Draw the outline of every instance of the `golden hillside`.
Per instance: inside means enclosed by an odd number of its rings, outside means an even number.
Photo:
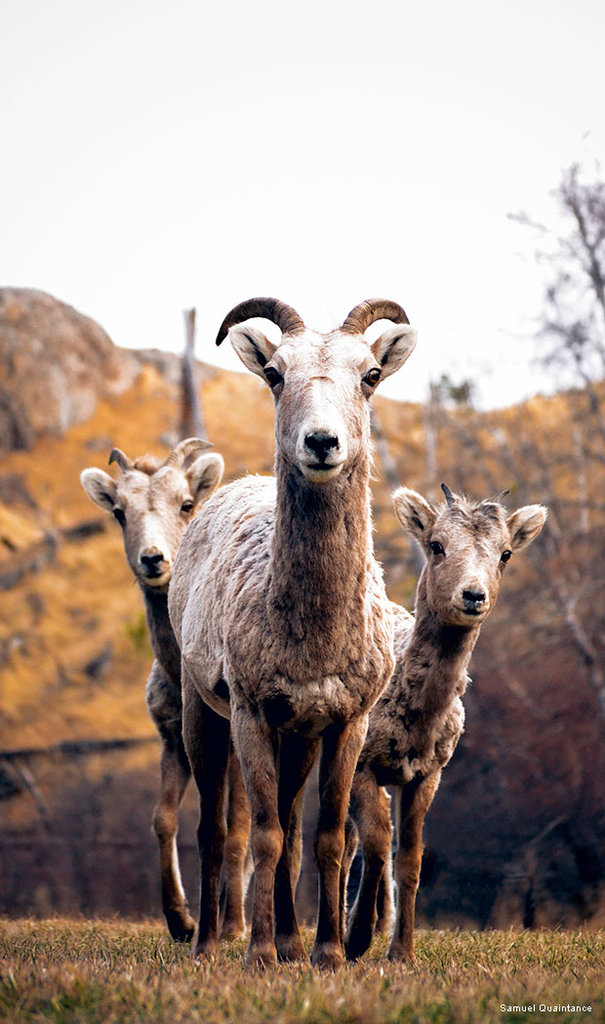
[[[41,437],[30,452],[13,452],[2,460],[2,479],[12,481],[12,500],[0,504],[0,575],[35,547],[48,547],[39,569],[35,566],[4,593],[4,610],[0,627],[0,708],[2,712],[2,748],[43,746],[69,739],[153,734],[142,700],[143,686],[150,660],[139,592],[126,565],[119,527],[90,503],[79,483],[79,472],[88,465],[106,466],[109,451],[115,443],[134,456],[151,450],[161,454],[174,430],[178,408],[178,393],[152,366],[145,367],[130,390],[112,401],[102,400],[89,423],[70,429],[63,438]],[[243,376],[217,373],[203,388],[204,406],[210,437],[225,435],[225,444],[215,445],[225,456],[228,474],[233,477],[247,471],[271,472],[272,402],[256,382]],[[232,410],[245,433],[225,428],[225,408]],[[95,663],[112,650],[101,671],[95,671]],[[251,439],[246,426],[255,423],[258,434]]]
[[[427,919],[503,923],[529,918],[545,923],[597,919],[601,900],[605,751],[598,693],[605,643],[605,459],[590,457],[592,438],[581,392],[542,398],[499,412],[483,413],[443,396],[426,407],[376,399],[376,413],[389,449],[394,477],[438,500],[440,482],[482,498],[510,487],[509,507],[540,500],[551,507],[549,531],[508,571],[499,605],[482,633],[473,664],[474,685],[467,698],[467,730],[428,821],[426,871],[420,907]],[[162,360],[138,356],[140,371],[131,387],[109,397],[99,394],[92,417],[55,435],[40,433],[27,450],[6,453],[0,467],[0,752],[52,747],[65,742],[156,737],[144,705],[144,685],[151,660],[140,594],[126,566],[119,526],[90,503],[79,484],[79,472],[88,465],[106,467],[109,450],[116,444],[133,457],[148,451],[162,454],[174,442],[180,398],[175,372],[162,372]],[[20,899],[12,905],[9,891],[3,910],[37,908],[148,912],[155,907],[153,862],[145,894],[133,885],[130,905],[118,904],[109,878],[100,897],[90,881],[118,857],[115,835],[121,835],[121,874],[139,873],[157,772],[158,746],[152,741],[129,751],[74,760],[69,776],[63,774],[66,758],[0,760],[0,798],[11,832],[0,858]],[[273,459],[273,409],[270,394],[255,377],[203,369],[201,395],[209,437],[225,459],[227,480],[248,472],[270,473]],[[411,607],[419,559],[395,522],[385,465],[377,458],[374,486],[376,541],[391,596]],[[51,858],[48,831],[65,834],[54,875],[71,879],[60,886],[44,881],[28,903],[17,864],[36,874],[35,856],[13,853],[40,842]],[[78,869],[64,867],[70,846],[81,851]],[[81,883],[82,857],[100,850]],[[188,841],[190,871],[195,861],[191,831]],[[552,853],[549,867],[540,853],[545,844]]]

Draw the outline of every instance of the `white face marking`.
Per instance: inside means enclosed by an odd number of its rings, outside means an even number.
[[[161,468],[151,476],[141,473],[128,473],[118,481],[117,503],[125,511],[124,542],[128,562],[137,579],[146,587],[154,589],[165,589],[170,581],[173,561],[188,519],[181,514],[181,505],[184,497],[191,497],[183,473],[172,468]]]
[[[318,376],[310,379],[307,388],[307,398],[308,412],[300,428],[296,451],[299,465],[305,476],[313,482],[323,482],[339,474],[347,459],[347,425],[340,412],[338,388],[330,378]]]
[[[337,335],[324,339],[312,334],[280,346],[272,362],[283,377],[283,386],[277,396],[276,433],[277,448],[289,462],[294,464],[311,483],[324,483],[339,475],[363,447],[369,443],[369,406],[360,382],[367,364],[373,363],[369,345],[363,339]]]

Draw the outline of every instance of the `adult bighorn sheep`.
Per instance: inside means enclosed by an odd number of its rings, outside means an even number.
[[[219,483],[224,469],[223,458],[218,454],[204,452],[211,444],[192,437],[179,443],[162,462],[147,456],[132,461],[118,448],[112,450],[108,462],[117,464],[121,472],[117,481],[100,469],[88,468],[81,473],[82,486],[94,503],[112,513],[122,528],[127,560],[143,594],[152,647],[155,658],[146,686],[146,704],[161,738],[161,791],[153,816],[153,827],[159,844],[163,909],[170,933],[176,941],[190,940],[196,926],[189,912],[180,876],[177,846],[178,812],[191,773],[182,740],[181,655],[168,619],[167,593],[177,549],[194,513]],[[231,937],[241,934],[244,927],[242,907],[242,872],[249,834],[249,812],[237,760],[230,760],[230,829],[225,861],[226,881],[223,933]]]
[[[184,739],[200,794],[201,813],[198,837],[201,862],[200,920],[193,953],[211,956],[217,945],[218,876],[224,835],[221,807],[229,731],[228,716],[251,807],[251,840],[255,872],[251,934],[245,962],[249,965],[306,959],[293,905],[291,852],[286,842],[294,804],[320,748],[320,808],[315,843],[320,883],[317,928],[312,963],[331,969],[344,960],[339,918],[339,882],[350,787],[366,730],[368,713],[387,683],[393,667],[391,610],[373,551],[369,485],[371,450],[369,401],[379,381],[396,371],[411,354],[416,337],[401,306],[385,300],[368,300],[352,310],[341,327],[324,336],[308,329],[294,310],[276,299],[256,298],[236,306],[221,324],[217,344],[227,335],[244,364],[270,386],[276,404],[276,478],[247,477],[224,488],[211,498],[186,534],[177,556],[169,598],[170,617],[182,652]],[[248,318],[265,317],[281,327],[281,343],[273,344]],[[372,322],[385,318],[395,322],[371,345],[363,333]]]
[[[394,604],[396,665],[391,681],[370,714],[369,727],[352,786],[351,812],[359,833],[364,862],[360,888],[351,913],[345,944],[348,958],[360,957],[371,943],[376,916],[377,890],[389,878],[392,830],[386,786],[395,787],[397,842],[395,861],[397,904],[394,932],[388,954],[391,959],[413,959],[414,908],[421,867],[423,822],[437,789],[442,771],[454,752],[464,726],[463,695],[468,682],[467,667],[482,624],[496,603],[504,569],[512,554],[528,545],[541,531],[548,511],[540,505],[529,505],[509,514],[498,499],[475,502],[452,493],[442,484],[447,503],[436,509],[412,489],[400,488],[393,497],[398,522],[419,542],[426,558],[416,589],[415,617]],[[345,874],[355,846],[347,844]]]

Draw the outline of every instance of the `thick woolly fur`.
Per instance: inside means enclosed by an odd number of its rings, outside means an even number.
[[[394,786],[398,835],[395,865],[398,891],[397,916],[389,954],[392,959],[412,958],[414,905],[420,870],[422,822],[439,784],[441,772],[451,758],[464,727],[463,695],[469,680],[467,668],[483,622],[496,603],[507,560],[537,537],[546,519],[546,509],[533,504],[510,515],[498,501],[475,502],[450,494],[446,504],[435,510],[416,492],[403,488],[394,495],[394,507],[400,523],[419,542],[427,559],[417,584],[415,616],[395,605],[395,669],[388,686],[371,712],[368,733],[359,761],[352,790],[351,810],[359,830],[364,857],[364,876],[349,924],[346,942],[348,956],[355,958],[369,947],[376,918],[376,901],[380,886],[386,881],[388,917],[388,870],[390,862],[391,828],[387,796],[381,786]]]
[[[182,737],[181,656],[169,619],[167,592],[175,556],[183,535],[195,512],[220,482],[224,466],[222,457],[215,453],[198,454],[209,443],[196,439],[186,439],[163,461],[147,454],[132,461],[116,450],[111,456],[122,468],[117,480],[100,469],[88,468],[81,475],[82,486],[93,502],[114,515],[121,524],[126,558],[143,594],[154,660],[146,686],[146,705],[161,738],[161,793],[154,812],[153,823],[160,851],[163,908],[172,937],[182,942],[192,937],[195,924],[189,912],[181,880],[176,843],[179,806],[191,774]],[[241,907],[235,921],[225,922],[232,934],[244,930]],[[247,843],[247,825],[245,821],[244,850]]]
[[[391,670],[392,622],[381,572],[371,553],[366,483],[348,478],[337,481],[332,496],[297,487],[291,479],[283,481],[284,495],[280,503],[275,479],[250,476],[220,489],[188,532],[177,563],[171,597],[171,612],[182,641],[183,661],[188,673],[202,686],[202,695],[220,711],[228,713],[228,705],[211,693],[220,679],[227,679],[232,701],[249,703],[273,727],[301,732],[309,738],[320,736],[328,724],[347,721],[369,710],[382,690]],[[178,574],[181,563],[195,564],[195,576],[187,582]],[[350,501],[355,500],[359,517],[345,514]],[[183,596],[185,609],[182,622],[174,610]],[[196,601],[186,601],[192,591]]]
[[[169,601],[171,618],[183,655],[185,737],[192,762],[204,756],[198,737],[207,728],[199,697],[224,716],[230,713],[234,744],[239,755],[251,805],[255,882],[248,964],[305,958],[292,903],[292,875],[284,837],[290,827],[292,804],[300,793],[320,746],[321,807],[315,846],[320,878],[320,902],[313,962],[326,968],[338,965],[343,955],[339,921],[339,865],[344,844],[344,826],[355,763],[366,732],[367,716],[393,671],[392,616],[381,573],[373,555],[369,493],[370,431],[368,371],[379,365],[384,377],[402,364],[414,345],[413,331],[403,324],[389,330],[371,347],[362,336],[337,331],[326,337],[306,331],[275,346],[249,325],[230,329],[230,340],[247,366],[269,382],[276,401],[276,479],[249,477],[224,488],[209,500],[185,537],[176,560]],[[215,949],[215,881],[206,871],[212,839],[202,811],[200,850],[202,859],[200,926],[195,952],[206,955]]]

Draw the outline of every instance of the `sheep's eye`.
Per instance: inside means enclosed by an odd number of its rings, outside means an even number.
[[[264,375],[267,382],[272,389],[283,383],[283,376],[273,367],[269,366],[264,368]]]
[[[446,554],[443,546],[440,542],[436,541],[431,541],[429,544],[429,548],[435,556]]]
[[[502,553],[501,558],[501,562],[505,563],[508,562],[512,555],[512,551],[508,549],[507,549]]]
[[[381,377],[381,371],[379,367],[375,367],[370,370],[365,375],[362,379],[365,384],[371,387],[375,387],[378,383]]]
[[[121,527],[124,527],[126,523],[126,516],[124,512],[121,508],[117,507],[113,509],[113,514],[116,520],[117,520]]]
[[[194,502],[191,500],[185,500],[181,506],[181,512],[189,514],[193,511],[194,507]]]

